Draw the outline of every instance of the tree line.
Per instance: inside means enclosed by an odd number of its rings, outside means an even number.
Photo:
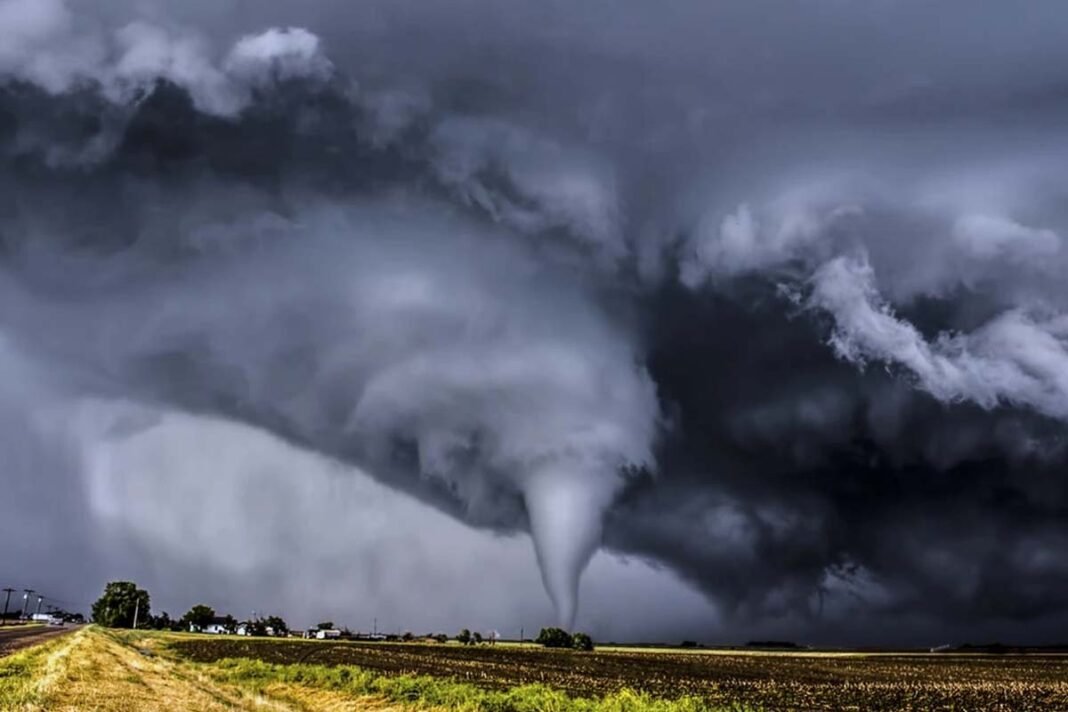
[[[269,616],[240,621],[228,614],[219,618],[213,608],[204,604],[196,604],[180,618],[173,620],[165,610],[158,615],[151,614],[149,593],[129,581],[114,581],[107,584],[102,595],[92,606],[92,621],[111,628],[136,628],[179,631],[204,632],[211,626],[218,626],[224,633],[235,634],[243,627],[243,634],[253,636],[287,636],[290,628],[280,616]],[[594,649],[592,638],[587,634],[580,632],[572,633],[556,627],[542,628],[534,642],[545,647],[589,651]],[[481,633],[464,628],[454,637],[461,645],[495,644],[496,634],[484,637]],[[333,621],[324,621],[316,627],[321,630],[334,629]],[[446,644],[449,636],[437,634],[429,637]],[[401,639],[409,642],[415,637],[407,632]]]
[[[150,594],[144,589],[138,588],[133,581],[114,581],[107,584],[102,595],[92,606],[92,621],[107,627],[199,632],[205,631],[209,626],[218,625],[224,632],[235,634],[243,627],[245,634],[253,636],[287,635],[289,631],[287,623],[279,616],[258,617],[245,621],[239,621],[229,614],[219,617],[213,608],[204,604],[196,604],[180,618],[174,620],[165,610],[158,615],[152,615]]]

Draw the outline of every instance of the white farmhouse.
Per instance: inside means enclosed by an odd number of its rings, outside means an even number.
[[[210,622],[202,627],[190,624],[189,631],[194,633],[198,632],[212,634],[225,634],[230,632],[227,628],[227,619],[223,617],[213,617]]]

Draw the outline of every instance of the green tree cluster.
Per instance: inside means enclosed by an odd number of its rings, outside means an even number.
[[[541,630],[535,642],[549,648],[571,648],[584,651],[591,651],[595,648],[592,639],[588,634],[580,633],[571,634],[561,628],[549,627]]]
[[[107,584],[102,595],[92,606],[92,619],[94,623],[113,628],[133,628],[136,615],[138,626],[147,625],[150,619],[150,596],[146,590],[138,588],[135,583],[128,581],[112,581]]]
[[[257,618],[255,619],[251,619],[244,622],[245,630],[245,634],[252,637],[267,637],[267,627],[266,623],[263,619]]]
[[[566,631],[560,628],[552,627],[547,628],[542,628],[535,640],[536,643],[550,648],[568,648],[572,647],[572,636]]]
[[[287,623],[280,616],[269,616],[262,620],[264,625],[272,630],[274,636],[284,636],[288,634],[289,630]]]
[[[193,632],[202,632],[206,627],[212,623],[215,616],[215,610],[209,606],[202,604],[196,604],[179,620],[183,629]]]

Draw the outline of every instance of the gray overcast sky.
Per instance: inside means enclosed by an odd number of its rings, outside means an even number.
[[[608,639],[739,641],[763,636],[842,644],[927,644],[963,640],[1068,641],[1068,477],[1068,290],[1064,289],[1068,15],[1062,3],[870,2],[390,2],[0,0],[0,528],[0,584],[33,587],[84,608],[110,577],[135,577],[172,616],[201,600],[231,613],[278,612],[303,625],[322,617],[397,630],[529,629],[561,620]]]

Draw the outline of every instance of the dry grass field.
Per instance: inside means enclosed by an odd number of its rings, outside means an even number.
[[[157,712],[161,710],[194,710],[198,712],[216,712],[224,710],[335,712],[342,710],[374,710],[381,712],[400,709],[375,698],[356,699],[327,691],[280,684],[258,691],[217,681],[208,667],[190,664],[173,658],[161,649],[159,637],[133,638],[92,627],[58,638],[0,659],[0,710],[31,712],[82,712],[86,710],[105,712]]]

